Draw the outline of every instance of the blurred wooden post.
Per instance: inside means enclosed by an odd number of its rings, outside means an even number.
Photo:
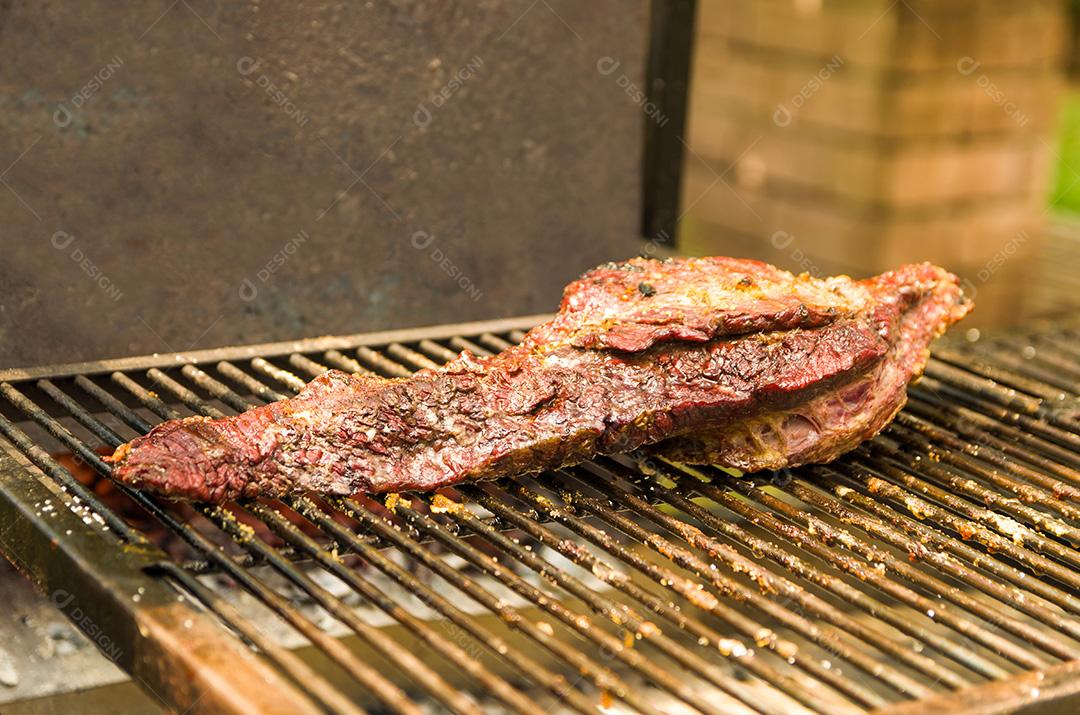
[[[1029,258],[1043,237],[1057,107],[1063,83],[1065,10],[1059,1],[1004,2],[1000,0],[866,0],[757,0],[753,2],[700,1],[690,104],[680,249],[693,253],[728,253],[762,258],[796,271],[866,275],[906,261],[928,260],[945,265],[965,278],[977,301],[976,322],[985,323],[1018,313]]]

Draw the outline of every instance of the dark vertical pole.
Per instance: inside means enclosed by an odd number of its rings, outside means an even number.
[[[696,0],[652,0],[649,50],[647,72],[649,100],[658,110],[645,118],[645,156],[643,196],[643,235],[648,238],[668,245],[674,241],[676,223],[679,217],[679,204],[683,151],[682,139],[685,129]]]

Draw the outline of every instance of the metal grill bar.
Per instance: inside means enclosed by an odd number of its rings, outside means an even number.
[[[421,599],[482,642],[488,649],[505,656],[510,655],[521,664],[523,670],[537,677],[561,699],[581,712],[590,712],[592,707],[578,692],[570,689],[565,678],[548,670],[523,653],[511,648],[500,638],[496,637],[417,579],[332,519],[309,498],[288,499],[288,505],[314,522],[337,539],[339,545],[353,550],[414,593],[421,595]],[[344,581],[351,584],[356,590],[364,589],[351,570],[346,570],[338,560],[332,558],[312,540],[305,536],[277,512],[259,504],[250,508],[263,520]],[[193,379],[215,389],[219,397],[226,396],[243,404],[245,409],[253,405],[202,373],[188,373]],[[326,368],[308,359],[302,362],[294,355],[289,358],[291,363],[305,365],[311,373],[318,375]],[[201,401],[197,405],[202,414],[215,417],[219,412]],[[445,577],[444,565],[438,559],[426,563]],[[611,681],[602,683],[606,690],[617,681],[612,677]],[[183,394],[183,388],[177,384],[174,393]],[[489,604],[497,603],[482,596],[480,600]],[[355,517],[359,512],[350,508],[347,513]],[[626,691],[625,686],[619,686],[617,690]]]
[[[1041,506],[1055,510],[1075,520],[1080,511],[1063,500],[1075,501],[1080,495],[1080,490],[1044,474],[1015,460],[1011,460],[992,446],[992,438],[985,439],[982,444],[972,445],[956,437],[948,431],[911,414],[900,414],[890,430],[927,451],[933,458],[982,477],[998,486],[1022,496],[1026,503],[1037,503]],[[1080,480],[1080,474],[1057,464],[1057,469],[1069,480]],[[980,460],[1009,473],[1012,477],[980,464]],[[1031,461],[1039,461],[1037,456],[1025,455]],[[1039,485],[1043,489],[1033,488],[1030,484]],[[1029,483],[1017,482],[1016,477]],[[949,449],[941,449],[939,445],[943,445]]]
[[[210,543],[203,535],[180,523],[156,506],[150,506],[157,516],[239,582],[243,584],[308,638],[316,643],[364,685],[389,698],[390,702],[407,703],[404,695],[379,673],[354,657],[336,640],[320,632],[308,621],[299,616],[288,603],[270,588],[261,583]],[[108,468],[95,453],[89,451],[68,431],[27,400],[21,398],[28,413],[79,454],[101,474],[108,474]],[[421,664],[375,629],[369,629],[364,635],[377,643],[384,643],[388,651],[397,653],[407,664],[424,669]],[[116,380],[138,391],[147,404],[164,405],[131,380]],[[140,420],[125,407],[117,416],[138,424]],[[431,683],[432,689],[447,688],[446,683],[434,676]],[[86,411],[78,410],[78,416],[85,420],[96,422]],[[114,433],[108,440],[117,446],[123,442]],[[220,510],[205,508],[205,514],[215,513]],[[98,422],[98,429],[108,430]],[[467,706],[462,712],[473,712]],[[168,407],[163,407],[167,414],[171,413]]]
[[[367,712],[346,697],[321,675],[293,653],[274,642],[255,627],[225,600],[203,585],[189,573],[172,563],[162,563],[159,571],[179,583],[231,627],[237,631],[245,641],[256,647],[277,665],[296,675],[296,682],[312,695],[325,704],[331,712],[352,715],[359,715]],[[422,711],[405,698],[403,693],[396,691],[393,698],[397,707],[403,711],[417,715]]]
[[[883,604],[845,582],[824,573],[773,544],[758,538],[707,511],[687,498],[666,489],[665,497],[669,502],[719,531],[733,534],[753,551],[760,552],[809,581],[820,584],[868,613],[921,642],[930,646],[988,677],[1004,677],[1005,671],[986,660],[887,608]],[[933,602],[914,591],[883,577],[875,568],[867,568],[859,561],[830,549],[807,531],[785,524],[767,512],[737,498],[733,492],[725,492],[711,486],[698,487],[698,491],[734,512],[803,548],[920,611],[925,611],[934,606]],[[987,643],[995,647],[1002,645],[1002,641],[962,618],[954,620],[958,630],[968,635],[985,638]],[[938,675],[949,685],[957,688],[969,685],[970,681],[949,671],[939,671]],[[879,563],[889,563],[897,568],[893,556],[883,553],[875,553]],[[678,485],[687,487],[688,481],[671,472],[665,472]],[[784,512],[791,506],[781,502]],[[773,499],[765,493],[763,501]]]
[[[985,351],[978,348],[963,355],[947,349],[938,350],[935,356],[938,360],[1004,385],[1010,386],[1041,399],[1051,401],[1068,400],[1067,387],[1055,389],[1056,375],[1040,374],[1036,377],[1026,375],[1018,371],[1018,367],[1025,371],[1029,369],[1022,361],[1016,360],[1013,354],[995,352],[994,359],[1001,367],[984,362]]]
[[[826,533],[839,540],[868,561],[881,566],[868,568],[856,560],[842,556],[824,545],[820,534],[816,536],[807,531],[785,525],[765,511],[750,507],[747,502],[734,498],[734,491],[723,492],[711,483],[697,489],[732,510],[758,523],[767,523],[771,530],[797,543],[803,548],[829,560],[861,580],[869,582],[921,612],[934,611],[932,618],[953,628],[959,633],[982,643],[996,652],[1025,667],[1036,668],[1047,664],[1027,649],[1018,647],[975,623],[963,615],[953,613],[946,604],[931,600],[882,576],[878,568],[894,572],[918,587],[943,596],[961,608],[1062,658],[1080,658],[1080,649],[1061,642],[1017,619],[1010,618],[999,609],[970,596],[896,558],[890,553],[853,537],[850,532],[833,530],[823,525]],[[1013,594],[1002,593],[991,580],[979,578],[967,568],[952,569],[951,575],[966,577],[984,593],[1000,596],[1005,604]],[[760,502],[780,513],[798,518],[792,507],[766,493],[759,493]],[[1031,611],[1056,626],[1053,617],[1033,605]],[[698,517],[715,525],[717,517],[702,513]],[[955,650],[946,640],[943,652],[956,655]],[[892,624],[901,630],[912,628],[911,623]],[[1000,677],[1000,670],[994,667],[992,677]],[[813,500],[802,488],[800,494]],[[699,514],[700,508],[691,504]]]
[[[268,563],[316,600],[320,605],[381,651],[383,655],[415,675],[432,696],[454,712],[466,715],[474,715],[480,712],[472,701],[408,652],[377,630],[358,619],[348,607],[302,573],[276,550],[253,538],[249,527],[240,527],[231,513],[217,507],[202,507],[200,511],[237,542],[244,545],[263,561]],[[241,570],[216,550],[202,536],[192,538],[192,544],[275,610],[351,674],[370,688],[378,690],[390,684],[380,676],[373,681],[373,672],[334,639],[325,635],[292,608],[268,586]],[[113,373],[113,380],[126,389],[143,404],[167,419],[175,419],[180,415],[169,408],[158,398],[121,373]],[[465,656],[460,663],[477,665],[470,674],[490,687],[496,680],[474,660]],[[405,611],[394,611],[394,606],[382,598],[372,589],[363,592],[367,598],[388,609],[400,620],[405,621]],[[164,376],[159,374],[159,382],[168,389],[179,388],[177,396],[188,394],[183,388]],[[282,379],[291,379],[287,374],[262,361],[263,370]],[[430,641],[444,643],[425,627],[420,627]],[[202,406],[207,415],[220,416],[221,412],[207,406]],[[465,654],[456,649],[452,656],[460,658]],[[200,405],[198,398],[192,395],[194,404]],[[106,467],[101,474],[109,473]]]
[[[672,517],[650,505],[647,501],[616,486],[612,480],[605,483],[622,501],[657,525],[668,529],[691,546],[724,563],[733,573],[747,573],[764,593],[777,593],[834,627],[811,624],[803,635],[829,650],[837,653],[857,667],[875,676],[898,692],[923,697],[932,692],[918,680],[879,660],[854,639],[861,640],[895,656],[907,665],[926,671],[934,670],[934,663],[915,652],[906,650],[875,629],[855,620],[806,589],[774,574],[725,544],[705,534],[695,527]],[[572,503],[579,503],[588,511],[642,540],[658,552],[712,582],[721,592],[753,605],[782,622],[790,619],[782,607],[744,586],[723,579],[712,566],[717,562],[706,561],[688,550],[639,526],[626,517],[608,511],[600,500],[575,491],[570,496]],[[590,470],[593,476],[604,474],[599,470]]]
[[[914,515],[947,527],[964,539],[973,538],[994,550],[999,551],[1041,573],[1045,573],[1074,589],[1080,589],[1080,575],[1066,566],[1025,547],[1030,543],[1049,551],[1067,554],[1066,547],[1041,536],[1031,529],[1016,521],[951,494],[913,475],[915,459],[890,450],[890,459],[874,459],[874,449],[859,448],[854,452],[861,459],[855,463],[895,480],[893,484],[874,476],[867,478],[862,486],[867,492],[900,504]],[[947,507],[943,509],[913,493],[918,492]],[[892,457],[899,457],[906,462],[903,469]]]
[[[1080,614],[1080,599],[1042,580],[1028,578],[1026,573],[995,559],[987,559],[984,552],[977,551],[963,542],[930,528],[881,502],[856,490],[871,468],[856,461],[849,465],[837,465],[831,469],[814,470],[815,479],[824,487],[829,487],[836,499],[821,497],[799,485],[793,490],[799,498],[814,504],[845,523],[851,523],[901,549],[918,559],[929,562],[952,575],[968,579],[976,589],[991,592],[993,580],[979,574],[976,568],[989,571],[991,575],[1003,578],[1023,590],[1012,592],[1011,602],[1026,607],[1033,595],[1074,614]],[[879,518],[870,519],[854,511],[842,508],[841,502],[847,502]],[[1049,616],[1052,626],[1060,625],[1057,614]],[[954,554],[959,560],[946,556],[944,552]],[[905,531],[914,539],[903,536]],[[1067,626],[1072,633],[1075,627]]]
[[[482,335],[482,341],[496,348],[504,348],[508,346],[508,343],[497,338],[497,337],[488,335],[485,340]],[[475,344],[467,343],[472,345],[473,351],[482,354],[486,354],[487,351]],[[733,687],[729,682],[723,686],[726,690]],[[661,683],[664,687],[671,688],[670,681],[667,683]],[[504,542],[502,545],[505,550],[508,542]],[[715,679],[717,677],[715,673],[711,677]],[[744,693],[741,698],[745,700],[746,697]],[[757,632],[760,633],[762,629],[759,628]],[[654,674],[650,674],[651,677],[656,677]],[[602,608],[598,607],[602,612]],[[579,588],[579,594],[581,591]],[[683,662],[685,666],[685,660]]]
[[[356,539],[354,534],[335,522],[310,499],[290,500],[290,506],[296,505],[299,511],[338,539],[339,544],[352,549],[408,590],[417,594],[421,599],[451,621],[455,626],[467,632],[492,652],[513,660],[523,672],[547,688],[562,701],[582,713],[592,712],[592,704],[573,689],[564,677],[550,670],[487,629],[417,578],[372,547]],[[255,510],[263,520],[273,525],[277,532],[302,545],[303,550],[344,581],[359,590],[359,585],[353,571],[347,570],[339,561],[327,559],[326,552],[275,511],[259,505]]]
[[[302,497],[223,508],[197,507],[202,522],[190,521],[154,499],[119,486],[121,497],[187,544],[195,557],[172,562],[163,553],[151,572],[183,589],[282,671],[298,689],[329,712],[364,712],[356,692],[339,690],[340,676],[352,680],[374,707],[416,713],[419,692],[449,711],[476,714],[490,701],[517,713],[549,710],[539,692],[582,714],[616,699],[635,711],[658,712],[667,698],[701,712],[859,712],[912,702],[970,704],[982,689],[1013,703],[1033,673],[1053,680],[1055,698],[1080,692],[1068,675],[1080,658],[1080,506],[1080,430],[1074,382],[1080,339],[1065,331],[1057,336],[1019,336],[940,351],[908,406],[883,435],[836,463],[769,480],[635,456],[603,459],[561,472],[388,501],[388,510],[361,498],[320,500]],[[97,368],[31,372],[0,382],[0,395],[33,425],[103,477],[109,475],[97,449],[115,446],[158,421],[189,413],[217,417],[287,397],[330,368],[396,377],[442,364],[464,349],[480,355],[504,349],[525,335],[504,323],[471,331],[392,333],[384,340],[345,339],[199,354],[199,360]],[[116,539],[143,544],[148,538],[62,466],[39,438],[0,414],[0,431],[12,446],[104,522]],[[225,573],[339,670],[333,680],[296,657],[257,626],[254,613],[196,575],[209,569]],[[297,593],[384,659],[368,662],[327,632],[296,602]],[[376,611],[423,644],[416,652],[370,621]],[[316,576],[331,577],[370,610],[358,610]],[[96,415],[101,408],[119,422],[116,428]],[[489,625],[472,608],[496,617]]]
[[[664,634],[660,628],[643,616],[635,609],[602,596],[565,571],[553,566],[501,533],[492,526],[479,520],[460,504],[436,496],[434,507],[442,513],[447,513],[455,520],[475,533],[480,534],[547,580],[565,589],[576,596],[598,615],[626,630],[627,635],[623,643],[624,652],[633,653],[628,644],[632,645],[631,638],[635,641],[644,641],[688,670],[700,676],[747,704],[754,703],[752,693],[731,677],[692,652],[681,647]],[[573,620],[574,627],[584,631],[591,628],[590,622],[579,616]],[[680,687],[673,694],[693,698]],[[663,682],[662,687],[670,688],[669,683]],[[769,711],[781,712],[771,708],[767,707]]]
[[[1006,426],[992,431],[979,428],[998,424],[981,415],[933,401],[920,391],[916,390],[909,409],[911,413],[919,415],[924,422],[937,419],[939,423],[960,436],[976,441],[976,445],[986,444],[1011,457],[1026,461],[1041,470],[1062,479],[1077,483],[1078,473],[1068,452],[1050,443]],[[978,447],[960,441],[965,451],[978,457]],[[1023,488],[1022,484],[1009,481],[1001,484],[1011,489]],[[1056,502],[1043,500],[1044,504],[1052,508],[1056,507]],[[1022,489],[1017,494],[1025,494]]]
[[[314,522],[338,540],[339,545],[352,549],[414,593],[420,595],[422,600],[478,639],[490,650],[503,656],[512,655],[524,671],[539,680],[564,702],[581,712],[592,712],[592,706],[569,686],[565,678],[547,669],[523,653],[512,648],[406,571],[332,519],[310,499],[288,499],[288,505]],[[358,592],[364,593],[370,600],[379,602],[384,609],[422,634],[427,633],[415,619],[385,599],[312,540],[301,532],[278,512],[259,504],[247,507],[278,533]],[[203,415],[214,417],[224,416],[222,412],[207,404],[181,385],[154,369],[147,373],[166,389]],[[187,365],[183,374],[231,404],[239,404],[243,410],[255,406],[196,368]],[[519,710],[531,711],[536,708],[513,690],[507,691],[504,682],[494,681],[493,689]],[[316,376],[326,371],[326,367],[294,353],[289,361]],[[483,672],[472,672],[473,676],[491,685],[490,676]],[[448,657],[458,658],[465,654],[453,651]],[[234,521],[229,530],[237,529]]]
[[[463,667],[467,674],[519,712],[540,713],[540,709],[507,683],[496,677],[461,649],[440,636],[391,600],[383,596],[378,589],[341,566],[340,562],[293,526],[279,513],[257,504],[248,508],[302,551],[311,555],[322,565],[347,583],[356,591],[410,629],[445,657]],[[367,636],[367,628],[346,605],[303,575],[276,550],[252,540],[244,526],[237,523],[230,512],[218,508],[205,511],[216,525],[239,542],[248,543],[255,553],[316,599],[328,611],[362,635]],[[223,417],[224,413],[201,400],[198,396],[156,369],[151,369],[147,376],[200,414],[211,417]],[[304,356],[292,355],[289,361],[308,370],[315,376],[327,369]],[[284,382],[292,382],[293,377],[261,360],[262,371]],[[446,703],[455,709],[472,710],[468,703]],[[139,392],[136,397],[145,402],[148,393]]]
[[[513,628],[522,632],[536,643],[549,650],[559,658],[573,665],[576,670],[594,682],[602,691],[611,693],[631,706],[644,712],[656,712],[651,706],[640,699],[635,691],[608,668],[587,657],[579,650],[554,637],[553,633],[524,618],[520,614],[473,579],[463,575],[449,567],[445,563],[404,535],[389,522],[379,518],[353,500],[336,500],[342,510],[418,561],[447,581],[498,615]]]
[[[551,500],[521,484],[510,486],[513,494],[554,521],[564,525],[618,559],[663,585],[700,609],[722,620],[751,642],[774,651],[790,664],[798,667],[858,703],[874,707],[884,704],[884,700],[868,689],[830,669],[823,668],[818,661],[804,657],[798,651],[798,647],[790,641],[776,637],[772,630],[725,603],[701,583],[684,577],[669,569],[647,560],[636,552],[625,547],[608,533],[576,515],[573,504],[556,505]],[[653,596],[638,598],[655,609],[661,609],[681,627],[687,628],[706,646],[716,645],[732,651],[735,645],[730,636],[725,637],[694,620],[686,618],[681,611]],[[558,549],[570,551],[565,556],[574,560],[583,560],[593,571],[597,563],[590,553],[576,544],[562,540]],[[621,572],[605,564],[601,564],[599,577],[620,588],[632,588]],[[741,658],[750,670],[757,668],[755,654],[748,652]],[[801,691],[789,694],[808,705],[803,699],[813,697],[813,693]],[[492,510],[497,503],[486,498],[481,503]]]
[[[690,618],[674,607],[642,589],[631,581],[625,579],[621,573],[586,550],[578,548],[562,539],[548,529],[507,506],[509,499],[492,497],[497,491],[489,487],[485,491],[467,490],[470,496],[507,522],[513,524],[570,560],[587,568],[600,579],[623,592],[654,613],[667,619],[696,636],[699,644],[719,643],[724,639],[722,635],[696,619]],[[828,708],[828,702],[811,693],[806,692],[798,682],[788,677],[753,655],[749,655],[740,661],[751,672],[770,681],[792,698],[814,709]],[[638,621],[638,632],[645,623],[641,616],[634,614],[634,618]],[[765,631],[758,629],[759,636]]]
[[[222,414],[216,409],[207,405],[177,383],[159,374],[156,379],[163,387],[169,390],[191,407],[196,409],[202,414],[212,417],[218,417]],[[264,362],[260,371],[282,382],[288,387],[295,387],[296,383],[293,377],[282,370],[272,369],[270,365]],[[316,561],[321,561],[325,567],[327,561],[333,564],[337,564],[312,542],[307,539],[301,544],[301,548],[316,557]],[[289,362],[309,367],[309,371],[316,376],[326,371],[323,366],[308,359],[298,360],[299,355],[294,354],[289,357]],[[257,512],[267,517],[272,517],[274,524],[280,528],[283,524],[287,524],[280,515],[263,508],[258,508]],[[556,692],[564,697],[565,691],[565,679],[552,674],[551,681],[556,688]],[[311,517],[320,510],[309,500],[302,500],[305,505],[301,513]],[[356,515],[362,507],[350,501],[348,512],[352,515]],[[621,685],[616,690],[622,697],[629,696],[629,689]],[[332,524],[323,513],[319,518],[319,522],[325,529],[328,524]],[[368,555],[368,561],[373,561],[373,554],[377,556],[378,552],[373,551],[366,547],[364,553]],[[294,527],[289,530],[289,536],[295,538],[300,536]],[[644,711],[648,708],[641,702],[635,702],[637,708]],[[384,567],[394,565],[383,558],[379,558]],[[576,694],[567,701],[572,703],[577,699],[580,706],[580,697]],[[529,705],[515,702],[516,707],[532,707]],[[528,663],[528,658],[519,658],[517,662]],[[402,615],[400,611],[393,614],[402,621]],[[350,578],[349,582],[356,588],[357,582]],[[334,568],[335,574],[342,578],[338,568]],[[364,593],[370,598],[375,598],[370,591]],[[336,526],[335,531],[340,535],[340,526]],[[497,652],[505,656],[505,652],[496,648]],[[297,502],[291,501],[288,505],[296,505]],[[536,675],[536,671],[530,669],[532,675]],[[454,653],[460,657],[463,653]],[[501,689],[496,684],[495,689]],[[472,629],[478,628],[473,624]],[[464,662],[471,662],[467,658]],[[612,684],[617,681],[612,679]],[[356,541],[353,536],[352,542]],[[589,712],[587,708],[585,712]]]

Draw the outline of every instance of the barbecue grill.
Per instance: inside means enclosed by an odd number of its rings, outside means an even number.
[[[1077,419],[1080,329],[1015,334],[945,345],[936,351],[905,409],[881,435],[833,464],[738,478],[722,471],[626,454],[558,471],[387,499],[303,497],[185,508],[109,483],[101,455],[164,419],[193,414],[217,417],[285,397],[328,368],[398,377],[443,363],[463,349],[479,354],[503,350],[546,315],[524,318],[0,372],[0,549],[146,690],[177,712],[595,712],[793,713],[1070,711],[1080,700],[1080,429]]]

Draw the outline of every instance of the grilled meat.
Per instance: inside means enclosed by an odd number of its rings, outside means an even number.
[[[212,502],[309,490],[338,494],[434,489],[461,481],[545,470],[646,446],[678,460],[759,469],[828,461],[878,432],[904,403],[906,383],[923,370],[930,341],[969,310],[954,276],[930,264],[912,265],[863,281],[793,275],[761,262],[726,258],[635,260],[595,268],[567,287],[558,315],[530,332],[522,344],[490,358],[464,353],[445,366],[399,380],[331,371],[314,380],[295,397],[224,419],[195,417],[167,422],[118,449],[111,459],[116,479],[172,497]]]

